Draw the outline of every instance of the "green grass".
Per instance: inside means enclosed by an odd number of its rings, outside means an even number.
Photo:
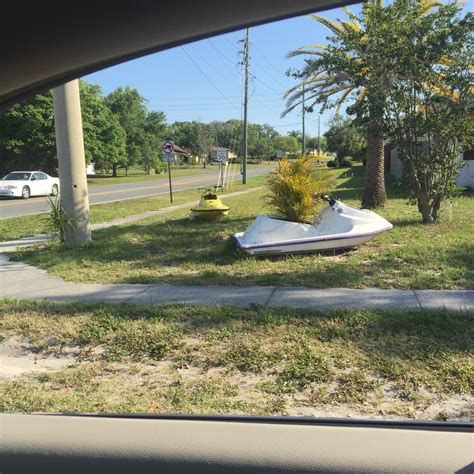
[[[474,287],[474,194],[463,194],[452,201],[451,220],[447,212],[442,215],[441,222],[433,225],[423,225],[416,208],[408,204],[402,189],[393,182],[388,182],[389,199],[385,208],[377,211],[394,224],[394,230],[381,235],[358,249],[344,252],[261,259],[250,257],[237,249],[232,236],[236,232],[244,230],[258,214],[267,211],[264,199],[265,189],[225,200],[231,208],[229,216],[221,221],[210,223],[189,221],[189,210],[178,211],[132,224],[94,232],[92,243],[79,249],[67,249],[50,244],[17,253],[13,257],[48,270],[53,274],[74,282],[115,283],[145,283],[263,285],[326,287],[352,287],[460,289]],[[336,170],[337,186],[333,194],[347,203],[357,206],[363,181],[363,169],[357,167],[351,170]]]
[[[100,204],[91,206],[90,211],[91,224],[107,222],[114,219],[147,211],[160,209],[171,205],[168,193],[154,196]],[[46,214],[36,214],[28,216],[9,218],[0,220],[0,241],[6,241],[41,234],[46,232]],[[195,190],[175,191],[173,194],[173,205],[195,200],[199,199],[202,190],[194,189]],[[264,184],[265,180],[265,176],[249,177],[246,187],[239,183],[234,183],[227,192],[237,191]]]
[[[88,177],[87,181],[90,186],[130,183],[144,181],[165,179],[169,178],[167,172],[160,174],[149,175],[140,167],[129,168],[127,177],[125,174],[125,170],[120,169],[117,177],[114,177],[110,174],[100,174]],[[194,175],[209,171],[217,171],[218,167],[214,165],[208,165],[205,170],[202,165],[172,165],[172,176],[176,178],[179,177]],[[248,164],[249,168],[254,168],[262,165],[258,165]]]
[[[254,307],[250,309],[184,306],[138,307],[124,305],[40,303],[6,301],[0,302],[0,331],[4,339],[21,341],[40,359],[48,354],[63,355],[75,350],[75,363],[66,369],[23,374],[12,380],[0,379],[0,411],[87,412],[228,413],[260,415],[358,416],[366,417],[473,420],[474,362],[472,348],[474,333],[474,314],[466,312],[431,311],[359,311],[341,310],[328,312]]]
[[[129,170],[127,177],[125,175],[125,171],[120,169],[119,176],[113,178],[111,174],[107,175],[96,175],[88,177],[87,181],[89,185],[93,186],[96,185],[102,185],[121,184],[145,181],[165,179],[169,178],[167,173],[149,175],[141,168],[133,168]],[[181,168],[181,167],[172,166],[172,173],[173,177],[180,177],[198,174],[203,172],[203,171],[215,169],[215,167],[210,167],[205,170],[201,166],[190,166]]]

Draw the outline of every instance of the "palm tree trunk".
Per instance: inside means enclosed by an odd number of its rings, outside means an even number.
[[[365,181],[362,197],[362,208],[370,209],[383,206],[386,200],[386,195],[384,177],[384,151],[383,136],[376,131],[376,127],[369,123],[368,127],[367,144],[367,155]]]

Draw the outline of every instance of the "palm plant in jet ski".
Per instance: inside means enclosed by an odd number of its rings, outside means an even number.
[[[255,255],[272,255],[294,253],[305,253],[350,248],[363,244],[379,234],[392,229],[392,224],[377,214],[369,210],[355,208],[344,204],[325,195],[318,196],[328,203],[327,207],[323,209],[319,216],[313,223],[309,224],[288,221],[264,215],[258,216],[248,228],[243,232],[235,234],[235,238],[239,247],[250,254]]]

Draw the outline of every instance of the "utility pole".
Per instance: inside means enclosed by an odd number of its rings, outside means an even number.
[[[306,147],[305,126],[305,87],[303,84],[302,103],[302,155],[305,155]]]
[[[92,240],[91,235],[89,215],[89,205],[85,158],[79,89],[79,82],[77,79],[52,89],[53,98],[54,115],[60,186],[60,203],[70,220],[66,226],[65,233],[66,243],[73,246],[80,246]]]
[[[242,183],[245,184],[247,183],[247,168],[248,146],[248,89],[249,67],[249,28],[246,29],[245,50],[245,75],[244,98],[244,138],[243,136],[244,144],[244,153],[242,165]]]
[[[321,154],[320,139],[320,114],[318,114],[318,138],[317,142],[318,150],[318,158]]]

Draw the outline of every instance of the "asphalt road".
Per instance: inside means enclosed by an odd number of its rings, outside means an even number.
[[[169,193],[168,179],[162,179],[111,185],[98,185],[89,187],[89,200],[91,205],[103,203]],[[0,198],[0,219],[39,213],[49,211],[49,205],[45,197],[33,197],[27,200],[6,198]],[[217,184],[218,173],[217,169],[196,171],[197,174],[178,178],[172,179],[173,191],[193,189]],[[272,168],[268,166],[248,168],[248,177],[258,176],[268,173]],[[234,181],[241,181],[241,175],[237,172]]]

